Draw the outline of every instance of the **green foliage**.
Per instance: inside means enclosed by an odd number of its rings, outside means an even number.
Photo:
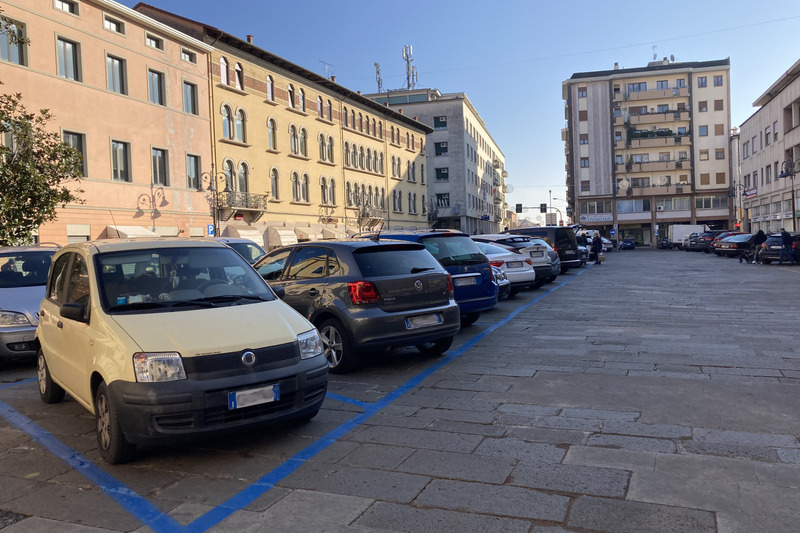
[[[34,232],[40,225],[55,220],[57,207],[74,202],[83,203],[79,196],[84,191],[76,187],[81,177],[81,154],[62,142],[58,133],[48,131],[45,126],[52,117],[46,108],[38,113],[28,113],[21,103],[21,94],[2,94],[0,98],[0,134],[3,142],[0,146],[0,245],[15,245],[32,243]]]

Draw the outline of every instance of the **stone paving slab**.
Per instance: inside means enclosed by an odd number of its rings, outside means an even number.
[[[470,454],[465,454],[427,450],[418,450],[399,465],[395,470],[403,472],[414,473],[434,477],[497,484],[503,484],[511,473],[517,463],[516,459],[505,457],[492,457]]]
[[[568,524],[570,526],[602,531],[612,531],[616,533],[636,533],[649,532],[672,533],[717,533],[714,513],[695,509],[652,504],[640,502],[609,499],[585,496],[577,499],[572,507]]]
[[[527,533],[530,529],[530,521],[478,514],[431,508],[418,508],[382,502],[376,502],[353,524],[360,527],[374,528],[383,531],[391,531],[407,533],[441,533],[445,531],[498,531],[512,533]]]
[[[561,492],[623,498],[626,494],[631,473],[620,470],[584,466],[538,463],[522,463],[513,470],[511,484],[536,489]]]

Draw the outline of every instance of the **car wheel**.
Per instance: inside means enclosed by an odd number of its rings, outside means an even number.
[[[772,260],[770,259],[762,258],[761,261],[763,264],[767,264],[768,265],[772,263]]]
[[[118,464],[127,462],[132,459],[136,446],[128,442],[122,430],[117,409],[109,393],[105,383],[100,383],[95,396],[95,414],[97,430],[97,441],[101,457],[109,464]]]
[[[423,355],[428,356],[438,356],[444,353],[451,347],[454,337],[450,336],[439,339],[434,342],[430,342],[416,345],[417,350]]]
[[[541,287],[546,283],[549,282],[549,279],[541,279],[536,281],[531,284],[531,289],[537,289]]]
[[[357,351],[353,348],[345,329],[339,320],[332,318],[322,323],[319,329],[323,346],[323,352],[328,362],[330,372],[335,373],[345,373],[354,370],[358,364],[359,355]]]
[[[480,316],[480,312],[469,313],[461,316],[461,326],[462,328],[470,326],[476,322]]]
[[[38,353],[38,366],[37,375],[39,391],[42,401],[49,404],[61,402],[65,395],[64,389],[55,383],[52,379],[41,347]]]
[[[557,280],[557,275],[554,275],[547,279],[547,283],[552,283]]]
[[[508,296],[511,297],[513,297],[517,295],[521,290],[521,288],[517,287],[512,287],[509,292]]]

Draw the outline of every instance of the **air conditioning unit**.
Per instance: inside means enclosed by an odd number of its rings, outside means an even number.
[[[663,211],[663,206],[656,206],[656,210],[659,211]]]

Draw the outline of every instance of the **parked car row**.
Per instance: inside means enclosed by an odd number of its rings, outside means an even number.
[[[754,242],[755,234],[739,232],[722,232],[718,231],[706,233],[715,233],[713,239],[709,241],[707,252],[712,252],[719,256],[734,257],[741,257],[744,253],[758,252],[757,258],[761,263],[768,264],[780,261],[780,254],[782,246],[782,238],[780,233],[774,233],[767,236],[767,240],[761,244],[757,251]],[[800,264],[800,233],[790,233],[793,239],[792,252],[795,262]]]

